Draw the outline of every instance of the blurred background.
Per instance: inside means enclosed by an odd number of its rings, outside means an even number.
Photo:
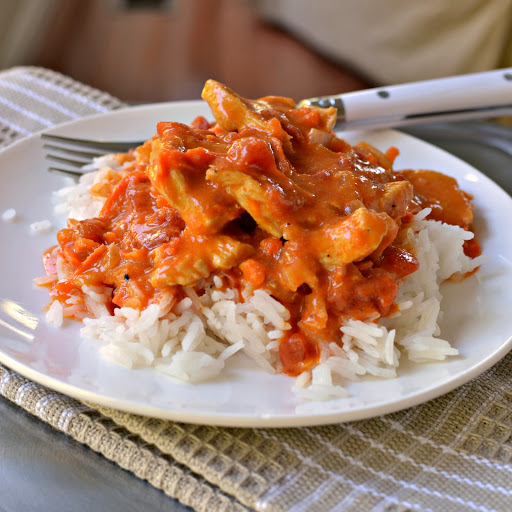
[[[512,0],[363,0],[21,0],[0,0],[0,69],[23,65],[41,66],[61,72],[82,82],[110,93],[127,102],[150,102],[198,98],[206,78],[216,78],[244,96],[254,98],[269,94],[289,96],[295,99],[354,90],[367,87],[512,66]]]

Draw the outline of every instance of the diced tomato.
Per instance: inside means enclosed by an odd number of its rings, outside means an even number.
[[[283,372],[291,376],[296,376],[313,365],[318,359],[319,354],[317,345],[303,334],[299,332],[295,332],[281,340],[279,346],[279,351],[280,361],[283,368]]]

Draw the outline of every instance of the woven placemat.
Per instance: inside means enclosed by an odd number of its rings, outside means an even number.
[[[52,426],[91,448],[197,511],[238,511],[250,509],[274,512],[294,511],[372,511],[376,512],[433,511],[511,511],[512,502],[512,355],[509,355],[479,378],[444,396],[408,410],[365,421],[310,428],[284,429],[249,429],[191,425],[144,417],[82,403],[45,388],[0,365],[0,394]],[[48,70],[37,68],[16,68],[0,73],[0,147],[29,134],[59,122],[122,106],[115,98]]]

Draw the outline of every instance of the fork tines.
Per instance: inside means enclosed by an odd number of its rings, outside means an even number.
[[[124,141],[117,142],[111,141],[90,140],[71,138],[55,135],[45,134],[41,134],[42,138],[51,142],[51,144],[43,144],[43,147],[46,151],[46,158],[60,164],[59,166],[53,166],[49,167],[50,171],[62,173],[74,176],[80,176],[91,169],[85,166],[91,164],[94,158],[110,153],[124,152],[141,144],[143,142],[137,141],[128,142]]]

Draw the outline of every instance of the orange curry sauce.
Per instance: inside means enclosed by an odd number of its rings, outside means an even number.
[[[430,217],[470,229],[473,215],[469,196],[459,189],[454,179],[430,170],[393,171],[392,162],[397,152],[393,147],[386,155],[363,142],[353,147],[332,133],[336,116],[335,109],[295,108],[293,100],[272,96],[248,102],[212,79],[206,83],[202,96],[210,104],[216,123],[211,125],[203,118],[196,119],[191,126],[173,122],[160,122],[155,137],[124,158],[133,162],[128,171],[113,173],[107,185],[91,191],[107,197],[99,217],[82,221],[68,220],[68,227],[58,232],[58,246],[45,253],[46,272],[54,274],[56,257],[59,253],[73,277],[51,284],[50,294],[63,302],[71,295],[80,297],[82,285],[112,287],[111,309],[126,306],[141,309],[165,296],[180,300],[184,287],[192,287],[201,295],[205,281],[217,275],[227,287],[245,291],[263,288],[290,310],[292,327],[280,342],[281,371],[294,376],[318,362],[320,342],[341,341],[340,326],[348,319],[372,321],[392,313],[399,283],[418,268],[418,261],[405,244],[404,229],[414,213],[427,206],[433,209]],[[468,250],[473,257],[480,251],[474,242]]]

